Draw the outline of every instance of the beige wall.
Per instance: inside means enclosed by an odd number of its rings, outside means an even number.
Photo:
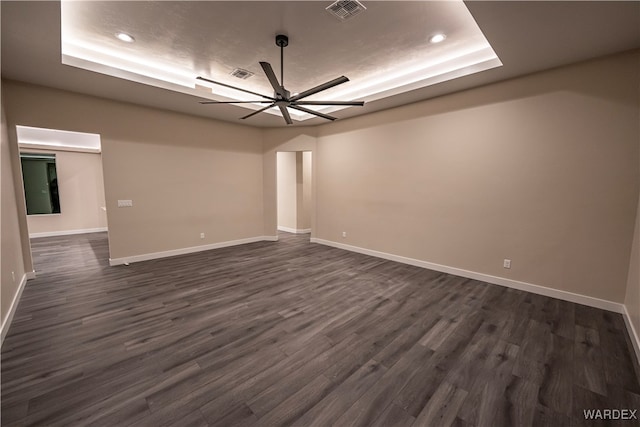
[[[0,215],[0,276],[1,282],[0,305],[3,337],[6,332],[5,323],[12,304],[26,271],[23,258],[19,219],[19,214],[12,163],[12,158],[18,156],[10,148],[4,105],[1,112],[0,155],[0,188],[2,201]]]
[[[296,200],[296,229],[299,232],[305,229],[304,224],[309,221],[305,221],[304,214],[304,184],[303,163],[302,152],[297,151],[299,152],[295,152],[295,156],[296,172],[295,178]]]
[[[630,321],[633,326],[636,335],[635,340],[635,345],[640,346],[639,336],[636,334],[640,334],[640,201],[638,207],[638,212],[636,218],[633,245],[630,259],[628,276],[626,294],[624,302]],[[640,363],[640,348],[636,348],[637,356]]]
[[[312,193],[312,152],[306,151],[297,153],[301,156],[302,164],[302,182],[301,186],[302,198],[302,204],[301,202],[302,209],[299,222],[299,228],[305,230],[311,229]]]
[[[332,123],[319,128],[315,161],[317,219],[314,230],[318,238],[617,302],[624,302],[630,250],[638,200],[638,52],[561,68],[378,113]],[[504,257],[513,259],[510,271],[502,267]]]
[[[282,227],[290,229],[297,229],[297,194],[296,175],[297,171],[296,158],[296,152],[277,152],[277,179],[278,227]]]
[[[121,258],[263,236],[263,164],[261,131],[257,129],[81,95],[12,81],[3,81],[9,126],[22,125],[101,134],[105,191],[111,258]],[[118,199],[133,199],[132,208],[117,208]],[[205,239],[200,239],[200,232],[205,232]]]
[[[632,248],[629,264],[629,268],[627,280],[627,286],[624,304],[633,330],[631,333],[635,334],[634,340],[636,355],[640,363],[640,200],[638,201]],[[640,128],[640,110],[638,116],[638,125]],[[638,96],[640,99],[640,83],[638,86]],[[640,145],[640,138],[637,143]],[[640,165],[640,156],[638,159]]]
[[[106,213],[103,209],[105,202],[104,187],[101,154],[65,151],[20,149],[25,152],[51,153],[56,155],[56,166],[58,181],[61,213],[50,215],[28,215],[27,220],[30,234],[65,232],[66,231],[99,229],[107,227]]]

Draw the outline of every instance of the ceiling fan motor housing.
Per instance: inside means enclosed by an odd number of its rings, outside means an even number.
[[[283,88],[283,93],[282,95],[278,94],[280,93],[274,92],[274,98],[276,98],[278,100],[289,100],[291,95],[289,91]]]
[[[288,46],[288,36],[280,34],[278,35],[276,35],[276,45],[280,47],[284,47]]]

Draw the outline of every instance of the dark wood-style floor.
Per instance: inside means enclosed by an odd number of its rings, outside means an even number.
[[[529,426],[616,425],[584,420],[584,409],[640,409],[640,387],[622,316],[606,311],[309,243],[308,237],[282,234],[279,242],[265,242],[110,268],[105,233],[33,240],[38,278],[28,282],[2,350],[2,425],[181,426],[297,425],[302,426]],[[638,425],[638,420],[618,422],[625,426]]]

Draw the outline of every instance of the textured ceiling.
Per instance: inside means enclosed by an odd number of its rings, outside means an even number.
[[[273,41],[277,33],[288,34],[291,44],[285,49],[286,83],[293,90],[303,89],[336,77],[336,69],[355,80],[383,75],[398,68],[415,66],[451,52],[461,47],[482,45],[484,37],[462,1],[440,2],[365,2],[368,10],[342,23],[324,9],[331,2],[63,2],[63,36],[154,61],[167,67],[192,70],[193,74],[214,77],[231,84],[242,84],[252,90],[272,91],[257,62],[270,61],[276,70],[280,62],[280,51]],[[255,77],[243,82],[228,75],[237,66],[256,73]],[[444,31],[448,37],[443,44],[429,44],[429,35]],[[136,43],[124,43],[114,37],[117,32],[125,32],[135,37]]]
[[[394,64],[411,64],[417,52],[435,55],[440,50],[455,44],[466,28],[447,12],[448,2],[364,2],[368,11],[342,24],[323,10],[330,2],[202,2],[215,7],[216,13],[195,13],[200,2],[80,2],[78,11],[89,28],[79,30],[126,53],[126,49],[113,36],[113,30],[131,32],[137,39],[135,45],[150,51],[156,61],[168,63],[167,67],[184,67],[217,79],[230,79],[233,84],[270,92],[257,63],[260,59],[271,62],[279,75],[279,52],[272,39],[277,32],[289,34],[292,43],[285,50],[285,83],[292,93],[344,74],[353,80],[342,88],[335,88],[331,97],[367,75],[385,75]],[[472,1],[464,4],[504,66],[421,87],[406,86],[402,92],[369,102],[362,108],[352,108],[336,112],[337,117],[344,118],[388,108],[586,59],[640,47],[640,2],[496,2]],[[248,110],[234,106],[202,106],[194,96],[61,64],[61,8],[58,2],[21,2],[1,1],[2,77],[134,103],[255,126],[283,126],[282,118],[263,113],[245,121],[237,120]],[[245,81],[228,76],[231,67],[243,67],[257,75]],[[431,45],[426,42],[433,31],[445,31],[449,35],[444,45]],[[300,122],[306,126],[324,123],[323,118]],[[188,28],[183,35],[176,35],[177,28]],[[423,16],[415,11],[422,8]]]
[[[193,95],[197,75],[270,96],[274,93],[259,64],[260,60],[270,62],[280,78],[280,51],[273,38],[280,33],[289,36],[289,46],[284,49],[286,87],[292,93],[301,92],[342,75],[349,76],[350,82],[312,96],[308,100],[358,100],[372,101],[500,65],[498,59],[462,1],[432,2],[367,2],[367,8],[351,19],[342,21],[327,12],[328,2],[92,2],[64,1],[62,5],[62,43],[63,63]],[[213,84],[207,98],[218,100],[251,100],[257,97]],[[255,75],[243,81],[229,74],[236,68],[247,69]],[[133,44],[121,41],[115,35],[122,32],[135,37]],[[430,36],[445,33],[447,38],[439,44],[430,43]],[[244,104],[244,108],[257,109],[262,105]],[[319,108],[334,111],[341,108]]]

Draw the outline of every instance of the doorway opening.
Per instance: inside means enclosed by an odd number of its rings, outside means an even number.
[[[84,252],[81,260],[87,261],[108,262],[108,254],[104,255],[105,243],[108,249],[108,231],[100,135],[87,133],[23,126],[17,125],[16,129],[18,146],[21,160],[23,184],[26,204],[27,225],[33,253],[34,243],[47,244],[42,239],[71,239],[73,235],[85,235],[88,250]],[[98,251],[94,249],[98,240],[104,242]]]
[[[312,189],[312,151],[283,151],[277,153],[276,171],[277,179],[277,228],[279,232],[311,235]]]

